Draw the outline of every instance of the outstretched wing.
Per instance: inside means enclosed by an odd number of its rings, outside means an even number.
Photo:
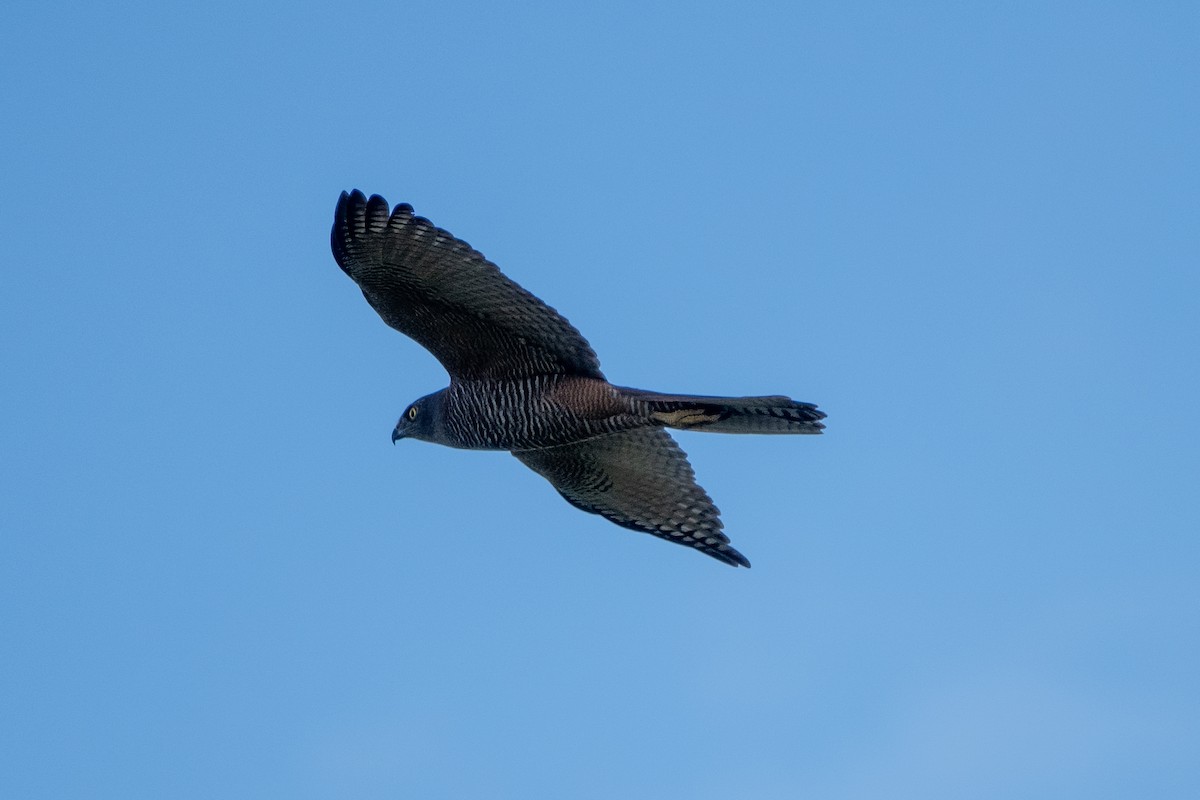
[[[659,428],[643,428],[608,435],[558,447],[513,452],[518,459],[548,480],[569,503],[587,512],[599,514],[621,526],[692,547],[731,566],[750,566],[749,560],[729,545],[729,539],[723,532],[718,510],[703,489],[695,482],[694,473],[683,451],[667,432]]]
[[[411,205],[399,204],[390,213],[386,200],[376,195],[368,199],[358,190],[340,195],[331,235],[332,252],[339,266],[358,284],[369,303],[389,326],[401,331],[429,350],[453,376],[465,379],[494,378],[507,379],[546,374],[563,374],[603,378],[597,357],[584,337],[561,315],[507,277],[469,245],[413,213]]]

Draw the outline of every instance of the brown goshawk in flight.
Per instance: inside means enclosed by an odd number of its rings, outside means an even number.
[[[426,347],[448,371],[451,385],[409,404],[393,430],[392,442],[409,437],[458,448],[506,450],[548,480],[570,504],[622,526],[694,548],[727,564],[750,567],[748,559],[730,545],[714,503],[696,481],[686,455],[664,428],[731,433],[818,434],[825,414],[812,405],[781,396],[721,397],[668,394],[615,386],[606,381],[591,346],[565,318],[504,275],[481,254],[400,203],[392,210],[381,196],[366,197],[358,190],[340,196],[330,237],[334,257],[386,323]]]

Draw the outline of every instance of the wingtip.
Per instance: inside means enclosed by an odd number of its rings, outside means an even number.
[[[381,208],[385,217],[400,216],[410,218],[416,218],[413,206],[406,202],[399,203],[393,207],[389,205],[387,200],[382,195],[373,194],[368,197],[364,192],[358,189],[343,190],[340,194],[335,213],[336,218],[340,220],[347,220],[353,210],[364,208],[371,214],[378,216]],[[428,221],[422,218],[417,218],[420,222],[432,226]]]
[[[713,548],[703,551],[714,558],[734,568],[741,567],[749,569],[751,565],[748,559],[742,553],[730,546],[726,545],[718,548]]]
[[[352,212],[352,209],[365,202],[365,198],[359,190],[354,189],[349,191],[343,190],[340,194],[335,211],[335,223],[346,225]]]
[[[338,265],[349,274],[348,264],[350,257],[349,252],[352,238],[365,232],[359,218],[363,216],[359,210],[365,207],[366,199],[361,191],[354,189],[348,192],[343,190],[340,194],[334,215],[330,238],[331,250]]]
[[[366,201],[364,193],[357,189],[343,190],[340,194],[337,208],[341,209],[351,204],[358,204]]]

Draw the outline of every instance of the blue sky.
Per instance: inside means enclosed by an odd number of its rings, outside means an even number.
[[[4,270],[0,271],[0,795],[7,797],[833,798],[1192,797],[1200,793],[1200,558],[1198,376],[1200,11],[1188,3],[819,4],[218,4],[14,4],[0,26]],[[475,246],[581,328],[615,382],[672,392],[792,394],[830,413],[824,438],[679,436],[753,570],[736,570],[577,512],[512,457],[388,441],[403,406],[446,382],[435,359],[382,324],[330,257],[327,236],[338,192],[355,187],[407,203]]]

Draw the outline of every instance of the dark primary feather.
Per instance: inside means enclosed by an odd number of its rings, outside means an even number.
[[[642,428],[607,435],[572,444],[536,450],[517,451],[512,454],[547,479],[569,503],[585,511],[598,514],[619,525],[691,547],[732,566],[750,566],[749,561],[728,543],[717,509],[708,495],[695,481],[694,473],[683,451],[667,432],[659,428]]]
[[[399,204],[390,213],[386,201],[377,195],[368,199],[358,190],[340,195],[330,241],[337,264],[358,284],[367,300],[388,325],[406,334],[431,351],[453,377],[464,379],[509,379],[548,374],[562,374],[602,378],[598,360],[587,341],[565,318],[500,272],[498,268],[464,242],[413,213],[411,205]]]

